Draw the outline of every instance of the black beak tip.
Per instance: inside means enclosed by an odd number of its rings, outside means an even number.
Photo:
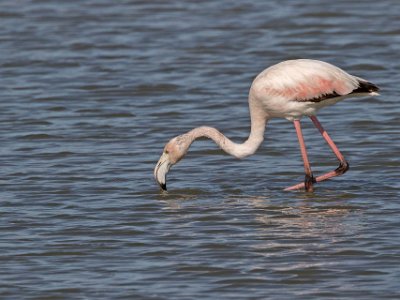
[[[160,186],[163,191],[167,191],[167,188],[165,183],[161,183],[163,184],[160,184]]]

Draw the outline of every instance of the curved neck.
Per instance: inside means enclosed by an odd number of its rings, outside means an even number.
[[[248,138],[244,143],[240,144],[235,143],[225,136],[219,131],[212,127],[204,126],[196,128],[188,132],[187,134],[191,140],[191,144],[195,139],[202,137],[206,137],[211,139],[223,150],[229,154],[237,158],[243,158],[250,155],[254,154],[264,140],[264,135],[266,123],[268,119],[263,110],[257,109],[251,99],[249,101],[250,107],[251,129],[250,134]]]

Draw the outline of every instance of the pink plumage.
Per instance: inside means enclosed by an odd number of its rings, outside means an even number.
[[[369,94],[376,92],[378,88],[370,83],[363,79],[349,74],[337,67],[325,62],[307,59],[285,61],[277,64],[266,69],[257,76],[252,85],[253,94],[263,105],[267,113],[272,117],[282,117],[292,120],[307,116],[313,115],[321,108],[333,104],[349,96],[355,96]]]

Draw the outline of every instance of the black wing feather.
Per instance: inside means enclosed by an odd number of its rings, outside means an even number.
[[[363,81],[359,80],[359,86],[350,93],[346,95],[339,95],[339,94],[335,92],[310,99],[301,102],[320,102],[329,99],[344,96],[355,94],[366,93],[378,92],[379,91],[379,87],[372,83],[367,81]]]

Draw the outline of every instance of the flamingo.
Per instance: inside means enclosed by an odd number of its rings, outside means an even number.
[[[334,65],[322,61],[307,59],[295,59],[281,62],[270,67],[261,72],[254,80],[250,88],[248,100],[251,122],[251,128],[249,137],[243,144],[236,144],[213,127],[201,126],[171,139],[165,146],[162,154],[154,170],[154,176],[161,189],[166,191],[166,176],[171,167],[183,158],[194,141],[201,137],[210,138],[225,152],[237,158],[243,158],[254,154],[263,141],[266,124],[272,118],[285,118],[293,123],[297,136],[304,165],[305,177],[304,182],[288,187],[284,190],[299,190],[304,189],[308,192],[314,192],[314,184],[344,174],[349,168],[349,164],[330,137],[315,115],[319,109],[332,105],[346,98],[355,96],[378,95],[379,88],[366,80],[349,74]],[[339,162],[339,166],[334,170],[322,175],[314,177],[310,164],[302,132],[300,120],[304,116],[309,117],[335,155]]]

